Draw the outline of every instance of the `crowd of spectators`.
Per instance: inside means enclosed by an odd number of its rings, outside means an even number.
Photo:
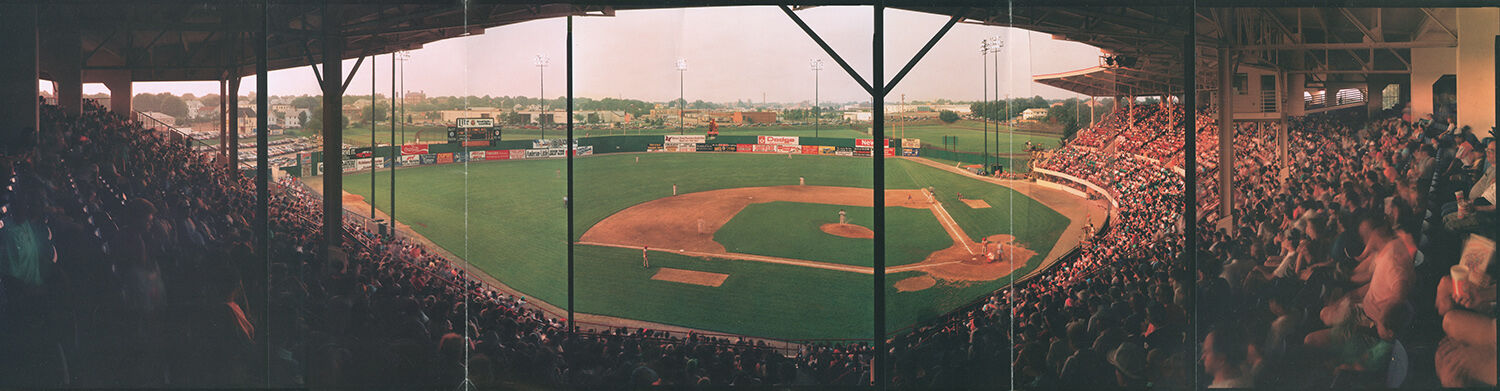
[[[1467,130],[1427,128],[1401,119],[1399,108],[1367,122],[1347,114],[1317,114],[1291,120],[1288,132],[1288,163],[1284,173],[1264,155],[1239,156],[1233,225],[1218,225],[1215,220],[1201,220],[1198,325],[1204,337],[1204,373],[1218,386],[1274,388],[1495,385],[1495,296],[1493,255],[1494,145]]]

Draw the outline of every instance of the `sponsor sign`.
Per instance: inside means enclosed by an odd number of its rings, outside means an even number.
[[[921,143],[920,139],[912,138],[906,138],[902,140],[902,147],[905,148],[912,148],[910,149],[920,148]]]
[[[509,159],[514,160],[525,159],[527,156],[528,150],[524,149],[514,149],[508,151],[509,155]]]
[[[668,143],[670,144],[665,144],[664,149],[669,152],[693,152],[697,151],[697,144],[687,143]]]
[[[436,156],[436,164],[448,164],[454,162],[454,158],[453,153],[438,153]]]
[[[710,152],[715,151],[715,144],[699,143],[701,144],[696,144],[696,151],[701,152]]]
[[[455,121],[456,127],[461,128],[489,128],[495,126],[494,118],[457,118]]]
[[[659,152],[663,151],[663,145],[661,144],[648,144],[647,149],[648,152]]]
[[[506,160],[510,158],[510,152],[507,150],[489,150],[484,152],[484,160]]]
[[[563,147],[567,144],[566,139],[539,139],[532,141],[532,149],[536,149],[559,148]],[[574,145],[576,148],[577,142],[575,139]]]
[[[920,156],[919,153],[919,148],[903,148],[902,156]]]
[[[757,141],[758,144],[769,144],[792,145],[799,144],[799,137],[795,136],[758,136]]]
[[[490,141],[486,140],[479,140],[475,141],[465,141],[461,144],[466,147],[485,147],[490,145]]]
[[[402,166],[412,166],[416,165],[421,164],[421,156],[417,155],[406,155],[400,157],[400,161]]]
[[[575,148],[575,156],[587,156],[593,154],[593,146],[580,146]]]
[[[801,150],[801,154],[811,155],[815,155],[819,154],[820,148],[819,146],[802,146]]]
[[[895,153],[896,149],[894,148],[887,148],[883,149],[883,151],[884,156],[891,157],[895,156]]]
[[[735,152],[739,149],[737,144],[713,144],[714,151],[723,152]]]
[[[736,144],[736,149],[735,147],[736,152],[743,152],[747,153],[752,152],[756,152],[755,147],[758,144]]]
[[[546,157],[553,158],[559,158],[566,157],[567,152],[567,148],[557,147],[559,148],[552,148],[548,149],[548,156]]]
[[[818,154],[823,155],[836,155],[837,147],[827,146],[819,146]]]
[[[429,148],[427,144],[409,144],[401,146],[401,153],[404,155],[418,155],[425,154],[429,153]]]
[[[420,155],[420,164],[426,165],[435,164],[437,163],[437,154],[426,154]]]
[[[871,157],[873,152],[871,148],[856,147],[853,152],[853,156],[867,157]]]
[[[665,144],[689,144],[706,143],[706,136],[702,135],[665,135],[663,142]]]
[[[468,161],[468,155],[461,153],[453,153],[453,163],[463,163]]]
[[[856,147],[860,147],[873,148],[875,144],[873,139],[856,139]],[[889,146],[889,139],[882,139],[885,146]]]
[[[753,148],[754,152],[761,153],[772,153],[776,152],[776,145],[760,144],[755,144]]]
[[[799,154],[802,152],[802,147],[798,145],[775,145],[776,153]]]
[[[547,149],[530,149],[526,151],[525,158],[530,159],[537,159],[546,158],[549,154]]]
[[[488,151],[470,151],[468,156],[470,161],[476,161],[485,160],[486,152]]]

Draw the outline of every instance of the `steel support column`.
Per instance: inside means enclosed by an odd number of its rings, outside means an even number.
[[[566,106],[567,113],[566,144],[569,149],[566,155],[566,168],[567,174],[565,203],[567,223],[567,297],[568,329],[570,333],[576,331],[574,308],[575,286],[574,213],[574,160],[576,152],[574,146],[574,77],[573,34],[573,15],[568,15],[567,20],[566,43]]]
[[[229,80],[228,110],[228,147],[226,163],[231,176],[238,176],[239,163],[240,119],[240,112],[238,109],[240,84],[242,79],[237,75],[232,75]]]
[[[885,8],[883,0],[876,0],[873,9],[872,63],[873,67],[871,82],[873,119],[872,133],[874,147],[872,153],[873,163],[874,205],[873,260],[873,301],[874,317],[873,382],[876,389],[886,389],[889,381],[886,341],[886,300],[885,296],[886,276],[886,227],[885,200],[885,123],[884,100],[887,94],[884,71],[884,30],[883,15]]]
[[[1234,137],[1234,113],[1233,98],[1236,93],[1232,90],[1233,67],[1231,54],[1227,47],[1221,47],[1218,51],[1219,100],[1218,143],[1219,152],[1218,173],[1219,209],[1223,224],[1233,224],[1233,202],[1232,185],[1233,163],[1235,158],[1233,145]]]
[[[33,4],[0,6],[0,14],[5,16],[5,23],[0,23],[0,45],[7,48],[5,56],[0,56],[0,85],[7,86],[0,89],[0,155],[17,156],[21,151],[29,149],[37,142],[39,125],[38,81],[39,71],[39,42],[37,6]]]
[[[339,35],[338,5],[326,4],[323,10],[323,34],[322,39],[323,87],[323,146],[322,150],[323,170],[323,249],[322,253],[325,258],[341,245],[342,225],[342,150],[343,128],[342,109],[343,103],[342,96],[344,89],[341,59],[344,47],[344,38]]]

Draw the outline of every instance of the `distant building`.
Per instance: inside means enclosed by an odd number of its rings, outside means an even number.
[[[872,112],[866,111],[847,111],[849,112],[844,112],[843,116],[844,120],[854,122],[863,122],[872,121],[873,117]]]
[[[1046,118],[1048,114],[1048,108],[1032,108],[1024,110],[1021,114],[1021,120],[1038,120]]]
[[[421,103],[425,101],[427,97],[423,91],[419,91],[415,92],[407,92],[404,97],[404,102],[409,104],[414,103]]]
[[[465,110],[442,110],[438,111],[440,123],[449,124],[454,124],[458,118],[494,118],[502,121],[508,112],[499,108],[487,107],[472,107]]]
[[[732,122],[736,124],[754,124],[775,123],[777,120],[776,112],[768,111],[746,112],[740,111],[738,112],[734,112],[731,117]]]

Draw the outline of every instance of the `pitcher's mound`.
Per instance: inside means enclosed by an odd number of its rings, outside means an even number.
[[[911,277],[898,281],[893,285],[901,292],[905,292],[918,291],[930,288],[935,285],[936,281],[934,278],[929,275],[921,275],[923,276]]]
[[[850,224],[829,223],[819,226],[822,231],[829,234],[847,238],[868,239],[873,239],[873,232],[871,229],[861,226]]]

